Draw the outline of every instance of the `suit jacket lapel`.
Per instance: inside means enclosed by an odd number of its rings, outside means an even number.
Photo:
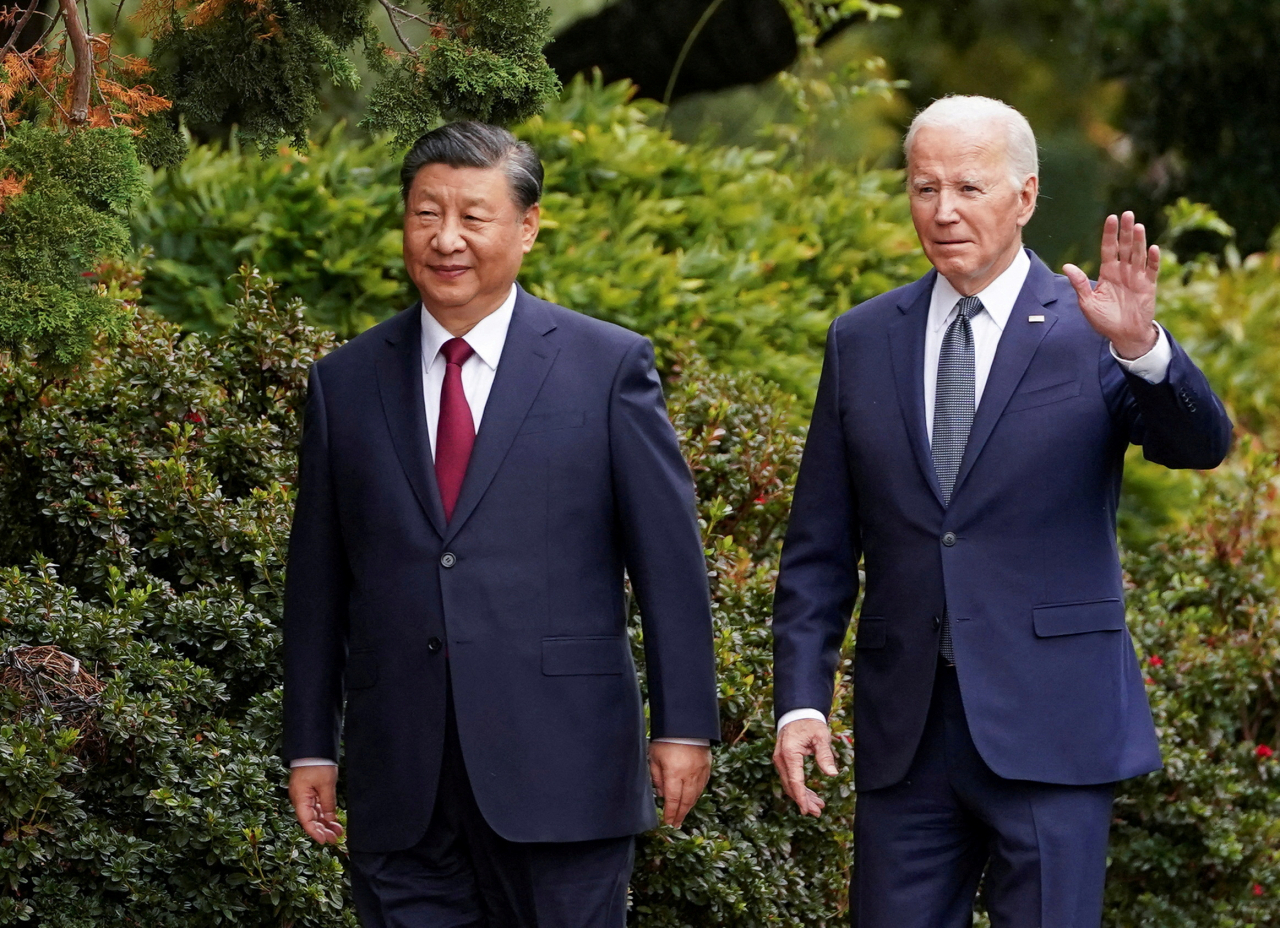
[[[909,288],[900,299],[898,307],[903,316],[889,328],[891,356],[899,403],[912,449],[923,477],[941,505],[942,497],[931,455],[929,438],[926,432],[923,379],[925,334],[928,320],[930,302],[936,271],[930,271],[913,288]]]
[[[953,492],[953,500],[959,492],[1039,346],[1057,321],[1058,315],[1044,308],[1056,301],[1052,273],[1035,254],[1031,254],[1031,268],[1001,336],[971,430]],[[1044,315],[1044,322],[1030,322],[1027,317],[1033,314]]]
[[[375,364],[383,409],[399,461],[424,512],[439,535],[444,536],[446,523],[435,477],[424,404],[421,355],[421,306],[416,304],[400,314],[387,328],[386,342]]]
[[[444,534],[446,544],[453,538],[472,513],[487,489],[511,446],[559,350],[543,336],[555,329],[554,321],[540,303],[521,288],[518,292],[511,321],[455,510]]]

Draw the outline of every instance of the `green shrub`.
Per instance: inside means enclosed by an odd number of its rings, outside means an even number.
[[[1124,783],[1118,796],[1108,887],[1108,925],[1125,928],[1242,928],[1275,924],[1280,908],[1280,677],[1280,507],[1280,474],[1274,457],[1245,447],[1233,468],[1211,478],[1189,521],[1191,528],[1126,559],[1136,588],[1129,595],[1130,626],[1139,644],[1165,761],[1164,771]]]
[[[521,281],[538,296],[652,335],[668,360],[672,348],[687,338],[721,370],[744,369],[762,372],[805,400],[815,387],[826,327],[834,316],[861,300],[916,278],[926,267],[911,228],[899,173],[830,167],[798,168],[771,152],[678,143],[656,125],[655,106],[629,102],[626,84],[602,88],[577,81],[560,101],[517,131],[537,148],[548,171],[541,243],[527,259]],[[155,173],[151,206],[134,221],[134,240],[155,250],[155,261],[144,286],[148,304],[186,327],[211,331],[229,323],[224,305],[235,297],[229,278],[244,261],[281,283],[284,295],[304,298],[312,321],[350,336],[416,300],[400,262],[398,171],[399,153],[378,142],[361,147],[337,133],[302,154],[287,152],[264,162],[249,152],[200,150],[182,165]]]
[[[284,773],[276,756],[279,722],[279,598],[298,410],[309,364],[332,340],[301,326],[297,307],[278,311],[259,287],[244,294],[240,317],[222,340],[182,339],[174,326],[139,312],[116,351],[100,351],[79,377],[49,384],[25,356],[0,360],[0,653],[6,651],[0,717],[0,923],[81,928],[146,924],[176,928],[221,924],[355,925],[351,914],[340,914],[343,888],[340,860],[311,847],[283,812]],[[17,673],[15,659],[31,661],[31,646],[51,646],[78,660],[87,680],[46,665],[43,676]]]

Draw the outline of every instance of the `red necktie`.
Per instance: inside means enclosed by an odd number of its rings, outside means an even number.
[[[443,344],[440,350],[446,361],[446,370],[441,392],[435,454],[435,469],[446,520],[451,519],[459,495],[475,440],[474,420],[462,386],[461,367],[473,353],[471,346],[461,338],[453,338]]]

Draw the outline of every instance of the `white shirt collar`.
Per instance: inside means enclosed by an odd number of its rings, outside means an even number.
[[[1011,265],[985,288],[977,294],[985,310],[1001,331],[1007,322],[1030,269],[1030,260],[1025,250],[1020,248]],[[936,277],[931,300],[929,324],[935,331],[949,325],[953,318],[956,304],[963,297],[940,272]]]
[[[483,318],[463,337],[480,360],[492,370],[496,370],[513,313],[518,288],[513,282],[509,295],[497,309]],[[454,337],[423,305],[421,309],[423,358],[425,367],[430,367],[444,343]]]

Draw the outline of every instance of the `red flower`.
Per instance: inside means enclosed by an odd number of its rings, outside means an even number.
[[[758,496],[753,500],[757,504],[763,504],[766,502],[766,498],[763,494]]]
[[[1275,752],[1272,748],[1264,744],[1262,745],[1258,745],[1255,752],[1258,757],[1263,758],[1269,758],[1273,756]]]
[[[1163,666],[1163,660],[1158,656],[1153,655],[1149,659],[1149,664],[1154,667],[1158,667]]]
[[[1145,678],[1145,683],[1148,685],[1154,685],[1155,682],[1154,679],[1149,676]]]
[[[1264,892],[1263,888],[1259,883],[1254,883],[1252,889],[1253,895],[1258,896],[1262,896]]]
[[[190,411],[183,416],[184,420],[198,425],[204,423],[204,418],[197,411]]]

